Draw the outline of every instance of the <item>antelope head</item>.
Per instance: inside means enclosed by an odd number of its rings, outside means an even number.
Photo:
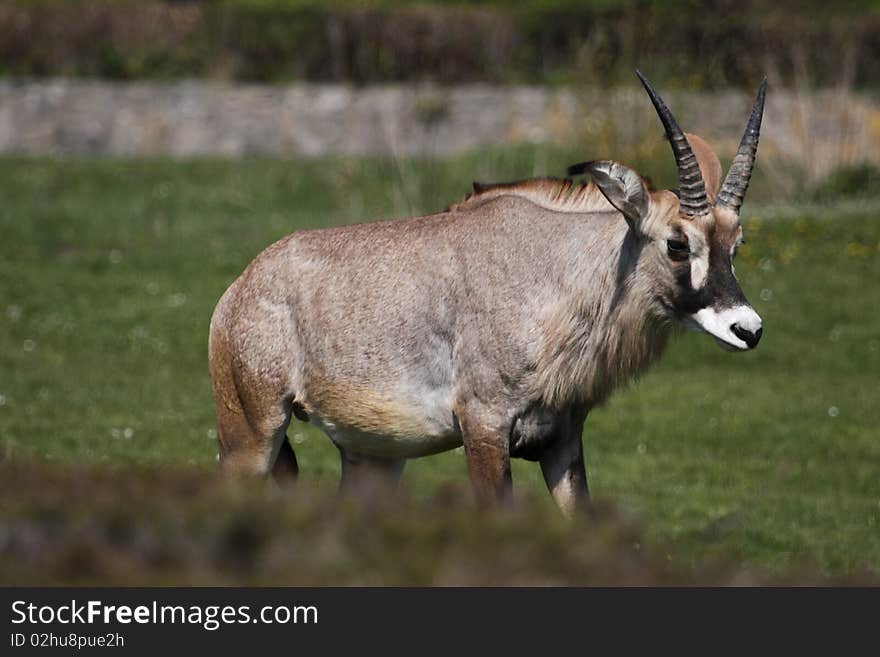
[[[650,193],[639,175],[627,167],[613,161],[598,161],[572,167],[572,172],[588,171],[609,202],[624,215],[640,244],[639,269],[649,281],[651,295],[664,315],[710,335],[723,347],[730,350],[748,350],[756,347],[762,335],[762,320],[747,300],[734,274],[733,259],[744,238],[739,215],[755,161],[766,91],[766,79],[762,82],[737,153],[723,182],[719,159],[704,140],[695,135],[683,133],[669,109],[647,80],[637,71],[663,125],[677,164],[679,185],[678,194],[666,190]]]

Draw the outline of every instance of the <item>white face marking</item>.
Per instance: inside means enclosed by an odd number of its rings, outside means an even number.
[[[691,257],[691,285],[694,290],[699,290],[704,286],[708,278],[709,264],[709,255],[708,250],[703,249],[701,253]]]
[[[732,332],[731,326],[735,324],[741,328],[754,333],[758,331],[762,325],[761,317],[749,306],[743,305],[734,308],[730,308],[719,311],[711,307],[702,309],[690,316],[694,328],[704,331],[712,336],[724,347],[742,350],[748,350],[749,346],[741,339]]]
[[[740,229],[739,235],[735,241],[732,245],[730,249],[730,253],[731,271],[735,279],[737,278],[734,266],[734,260],[737,250],[741,246],[742,242],[742,230]]]
[[[691,287],[695,290],[699,290],[703,288],[708,280],[709,266],[709,247],[702,231],[694,227],[686,226],[683,229],[687,237],[691,252],[690,259],[690,263]]]

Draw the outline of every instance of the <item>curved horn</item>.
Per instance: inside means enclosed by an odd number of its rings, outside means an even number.
[[[756,156],[762,119],[767,81],[766,76],[761,84],[747,125],[739,147],[717,198],[716,205],[723,206],[738,214],[748,187]]]
[[[691,217],[699,216],[707,214],[709,210],[709,205],[705,186],[698,162],[687,139],[664,102],[639,70],[635,71],[646,90],[664,127],[673,151],[678,169],[680,206],[682,214]]]

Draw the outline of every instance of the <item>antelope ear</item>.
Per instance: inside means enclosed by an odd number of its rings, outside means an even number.
[[[717,156],[708,144],[700,136],[690,133],[685,133],[687,139],[693,151],[698,163],[705,186],[710,205],[714,203],[721,184],[722,168],[719,160]]]
[[[616,162],[607,160],[586,163],[572,167],[570,171],[577,168],[590,174],[593,181],[610,203],[622,213],[634,231],[638,232],[638,228],[641,222],[648,214],[650,202],[650,195],[641,177],[634,170]]]

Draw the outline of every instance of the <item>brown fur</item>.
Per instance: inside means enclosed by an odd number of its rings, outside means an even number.
[[[722,179],[722,168],[719,160],[717,156],[708,144],[700,136],[690,133],[685,133],[687,139],[698,162],[706,189],[708,199],[710,203],[714,203],[717,194],[720,188]]]
[[[424,431],[424,426],[412,421],[412,412],[401,404],[399,399],[376,394],[371,388],[361,385],[352,385],[342,381],[311,379],[309,399],[311,406],[320,409],[320,413],[342,426],[369,434],[381,435],[391,438],[419,437]]]

